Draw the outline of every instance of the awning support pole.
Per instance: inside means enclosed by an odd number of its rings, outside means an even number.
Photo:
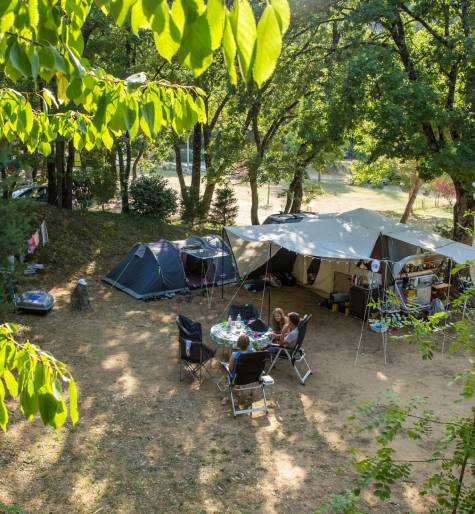
[[[271,289],[270,278],[269,276],[268,296],[268,315],[267,324],[270,325],[270,320],[271,310],[270,312],[271,306]],[[271,271],[271,241],[269,241],[269,263],[268,272],[270,275]],[[266,279],[267,281],[267,276]]]

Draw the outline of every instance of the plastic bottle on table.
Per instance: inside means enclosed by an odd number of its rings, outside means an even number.
[[[237,329],[240,330],[241,328],[241,315],[239,314],[238,313],[236,321]]]
[[[233,317],[229,316],[227,321],[226,328],[227,333],[230,333],[231,331],[232,322],[232,318]]]

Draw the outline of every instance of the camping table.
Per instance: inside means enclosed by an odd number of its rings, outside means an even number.
[[[253,332],[244,325],[243,325],[241,330],[237,331],[234,326],[230,332],[227,332],[227,322],[225,321],[214,325],[210,330],[210,337],[212,341],[219,345],[221,345],[229,350],[235,347],[238,339],[241,334],[247,334],[253,347],[256,349],[263,349],[271,342],[270,337],[271,330],[265,333]]]

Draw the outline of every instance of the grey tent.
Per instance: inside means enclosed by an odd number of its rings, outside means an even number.
[[[172,242],[180,252],[187,284],[191,288],[199,288],[205,286],[209,286],[218,285],[235,282],[237,278],[231,251],[218,235],[214,235],[201,237],[193,236],[183,241]]]
[[[159,298],[170,293],[182,292],[187,290],[185,275],[179,251],[170,241],[162,240],[155,243],[138,243],[130,250],[126,257],[119,262],[102,280],[125,292],[137,299],[145,300]]]

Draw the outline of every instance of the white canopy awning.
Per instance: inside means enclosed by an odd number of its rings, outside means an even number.
[[[258,225],[243,227],[225,227],[241,276],[256,269],[268,260],[270,250],[272,257],[281,247],[300,255],[334,259],[367,259],[371,254],[379,235],[378,231],[334,217],[330,218],[313,219],[297,223]]]
[[[266,263],[270,255],[274,256],[279,249],[283,248],[301,255],[332,259],[344,259],[349,260],[370,259],[379,236],[385,236],[452,259],[458,263],[475,262],[475,248],[464,244],[455,242],[434,234],[430,234],[407,225],[395,222],[376,212],[361,208],[335,215],[325,215],[316,219],[310,219],[296,223],[271,224],[240,227],[226,227],[225,231],[230,242],[240,274],[244,276]]]

